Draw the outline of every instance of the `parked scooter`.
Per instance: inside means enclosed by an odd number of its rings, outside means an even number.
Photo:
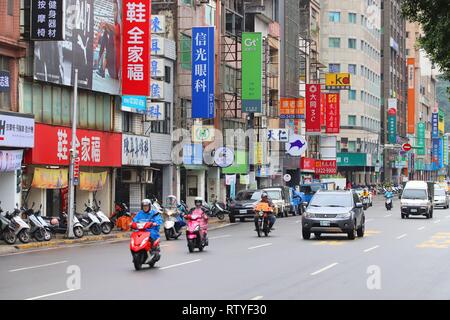
[[[222,220],[225,218],[225,214],[229,214],[230,213],[226,208],[224,204],[216,202],[218,201],[216,199],[212,204],[210,208],[211,209],[207,211],[209,217],[216,217],[220,220]]]
[[[157,239],[153,244],[150,240],[150,232],[147,231],[147,229],[151,228],[153,223],[149,222],[133,222],[131,226],[133,230],[138,230],[132,233],[130,241],[130,248],[133,259],[133,263],[136,270],[141,270],[143,264],[147,264],[152,268],[156,262],[160,260],[160,254],[159,250],[156,250],[159,246],[160,239]]]
[[[109,234],[112,230],[114,225],[110,220],[100,209],[101,201],[97,202],[94,198],[93,206],[88,208],[93,209],[92,213],[93,212],[100,222],[101,231],[105,234]]]
[[[87,206],[89,205],[85,204],[86,209],[84,213],[82,214],[76,213],[75,216],[76,216],[83,227],[84,231],[89,231],[93,234],[95,235],[99,235],[103,232],[102,231],[99,219],[98,219],[92,211],[92,208],[91,208]]]
[[[42,203],[39,210],[39,211],[35,212],[33,209],[35,203],[33,203],[31,208],[24,207],[22,209],[26,215],[28,219],[28,222],[30,226],[30,235],[38,241],[40,242],[45,241],[49,241],[51,238],[51,234],[49,230],[50,229],[46,229],[46,223],[44,224],[42,223],[43,219],[38,219],[38,215],[35,214],[38,212],[39,214],[42,207]]]
[[[3,239],[6,243],[11,245],[15,243],[17,238],[15,233],[14,232],[14,227],[12,221],[7,218],[3,215],[3,211],[1,207],[0,208],[0,239]],[[0,203],[1,205],[1,200]]]
[[[61,212],[59,217],[44,217],[42,218],[46,221],[49,226],[50,230],[53,234],[59,233],[60,234],[66,234],[67,232],[67,220],[68,216],[66,212]],[[83,227],[79,221],[76,216],[74,216],[72,222],[73,220],[73,232],[76,238],[82,238],[84,234],[84,232]]]
[[[185,216],[187,223],[187,228],[186,232],[188,249],[191,254],[197,247],[201,251],[203,251],[204,247],[208,246],[207,227],[207,220],[203,216],[204,213],[200,210],[195,209],[192,213]]]
[[[7,211],[5,217],[11,221],[14,228],[14,232],[19,241],[23,243],[28,243],[30,240],[30,233],[29,235],[30,226],[22,219],[21,215],[22,211],[18,209],[18,204],[16,204],[16,207],[13,212],[11,212]]]
[[[125,203],[121,203],[117,202],[115,204],[115,210],[113,214],[111,215],[110,220],[113,226],[116,226],[117,224],[117,220],[123,216],[126,216],[131,217],[131,215],[127,206]]]

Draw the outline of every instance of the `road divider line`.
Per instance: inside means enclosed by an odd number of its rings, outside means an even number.
[[[325,271],[334,267],[339,264],[337,263],[337,261],[336,263],[331,264],[325,267],[310,274],[312,276],[314,276]]]
[[[251,250],[263,247],[270,246],[273,244],[271,243],[267,243],[265,244],[252,247],[249,247],[248,250]]]
[[[397,239],[401,239],[407,236],[407,234],[403,234],[399,236],[398,235]]]
[[[209,237],[209,240],[216,239],[227,238],[232,236],[230,235],[223,235],[221,236]]]
[[[69,289],[67,290],[61,291],[52,293],[39,296],[25,299],[26,300],[35,300],[52,296],[57,295],[74,291],[79,290],[81,289]]]
[[[264,297],[262,296],[256,296],[250,299],[251,300],[260,300]]]
[[[436,224],[442,221],[440,220],[438,220],[434,222]]]
[[[388,217],[392,216],[392,214],[388,214],[383,217]]]
[[[421,230],[425,229],[425,226],[421,226],[423,227],[420,227],[416,230]]]
[[[61,264],[67,263],[67,261],[65,259],[64,261],[60,261],[52,263],[45,264],[41,265],[39,265],[28,267],[19,268],[15,269],[9,270],[9,272],[14,272],[26,270],[39,268],[44,267],[56,265]]]
[[[159,268],[159,270],[163,270],[172,268],[180,266],[189,264],[201,261],[201,259],[197,259],[195,260],[189,261],[168,266]]]
[[[364,250],[365,253],[369,252],[378,248],[379,248],[379,245],[375,245],[377,246],[374,246],[370,248]]]

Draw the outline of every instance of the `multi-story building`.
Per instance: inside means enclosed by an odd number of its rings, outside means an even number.
[[[337,143],[337,156],[338,172],[354,183],[358,184],[375,183],[377,177],[375,171],[381,122],[380,116],[381,98],[381,32],[380,25],[374,14],[380,10],[380,1],[357,2],[349,0],[336,1],[328,0],[320,1],[321,9],[321,60],[326,64],[328,73],[350,73],[351,79],[351,89],[346,91],[340,91],[341,113],[341,127]]]
[[[405,19],[401,14],[401,0],[386,0],[382,1],[381,12],[381,23],[383,27],[383,31],[381,35],[382,88],[381,103],[381,130],[382,144],[388,144],[388,103],[389,99],[395,99],[397,105],[396,124],[396,131],[397,139],[396,144],[402,144],[407,142],[407,100],[406,43],[406,23]],[[402,178],[408,175],[408,171],[406,157],[399,154],[398,149],[385,148],[383,156],[384,161],[383,172],[382,176],[384,181],[400,182]]]

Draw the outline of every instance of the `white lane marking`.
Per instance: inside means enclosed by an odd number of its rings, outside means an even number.
[[[9,272],[14,272],[21,271],[25,270],[38,268],[50,266],[60,264],[67,263],[67,261],[65,259],[64,261],[60,261],[52,263],[45,264],[41,265],[37,265],[33,266],[20,268],[9,270]]]
[[[370,222],[374,220],[375,219],[369,219],[365,220],[365,222]]]
[[[223,235],[221,236],[209,237],[210,240],[214,239],[218,239],[231,237],[231,235]]]
[[[189,264],[201,261],[201,259],[197,259],[195,260],[189,261],[168,266],[159,268],[161,270],[169,269],[172,268],[180,266]]]
[[[379,245],[375,245],[377,246],[374,246],[370,248],[364,250],[365,253],[369,252],[378,248],[379,248]]]
[[[434,222],[436,224],[440,222],[442,220],[438,220]]]
[[[416,230],[421,230],[425,229],[425,226],[421,226],[423,227],[420,227]]]
[[[252,247],[249,247],[248,250],[251,250],[263,247],[270,246],[273,244],[271,243],[267,243],[265,244]]]
[[[329,269],[334,267],[334,266],[338,265],[337,261],[336,263],[331,264],[325,267],[310,274],[312,276],[316,275]]]
[[[39,296],[25,299],[26,300],[35,300],[47,297],[61,294],[73,291],[79,290],[81,289],[70,289],[62,291],[52,293]]]
[[[301,223],[301,220],[297,220],[299,221],[295,221],[296,224]]]
[[[260,300],[264,297],[262,296],[256,296],[250,299],[251,300]]]
[[[165,245],[160,245],[160,247],[169,247],[169,245],[167,244]]]
[[[383,217],[388,217],[392,216],[392,214],[388,214]]]
[[[216,227],[211,227],[210,230],[215,230],[223,228],[229,226],[233,225],[232,223],[228,223],[228,224],[221,225]]]
[[[407,236],[407,234],[403,234],[399,236],[398,235],[397,239],[401,239]]]

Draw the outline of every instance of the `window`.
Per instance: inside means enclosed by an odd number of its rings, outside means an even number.
[[[171,104],[167,101],[164,105],[165,111],[164,109],[165,116],[164,120],[156,121],[151,121],[151,132],[154,133],[168,134],[171,132],[170,129],[170,108]]]
[[[356,124],[356,116],[354,115],[349,115],[348,118],[348,125],[351,126],[355,126]]]
[[[329,22],[340,22],[340,12],[329,12]]]
[[[357,17],[356,13],[349,13],[348,16],[348,22],[354,24],[356,24]]]
[[[340,71],[340,64],[329,64],[329,72],[332,73],[339,73]]]
[[[7,7],[7,13],[8,15],[13,16],[14,12],[14,0],[8,0]]]
[[[409,38],[409,32],[406,32],[406,38]]]
[[[181,34],[180,39],[180,43],[181,67],[184,69],[189,70],[192,68],[191,63],[191,37],[187,36],[188,35]]]
[[[356,100],[356,90],[349,90],[348,93],[348,99],[354,101]]]
[[[122,131],[125,132],[131,132],[132,130],[132,113],[128,112],[122,112],[123,117],[122,118]]]
[[[352,38],[349,38],[348,41],[348,48],[352,49],[356,49],[356,39]]]
[[[349,64],[348,67],[348,72],[351,74],[356,75],[357,73],[357,65],[355,64]]]
[[[192,5],[192,0],[182,0],[182,2],[181,0],[182,4]]]
[[[329,47],[332,48],[340,48],[340,38],[330,37],[329,40]]]
[[[348,152],[355,152],[356,150],[356,141],[349,141],[348,144]]]
[[[171,68],[169,66],[165,66],[165,73],[164,80],[165,82],[170,84],[171,82]]]
[[[205,21],[207,25],[211,26],[215,26],[215,9],[212,7],[208,5],[205,5]]]

